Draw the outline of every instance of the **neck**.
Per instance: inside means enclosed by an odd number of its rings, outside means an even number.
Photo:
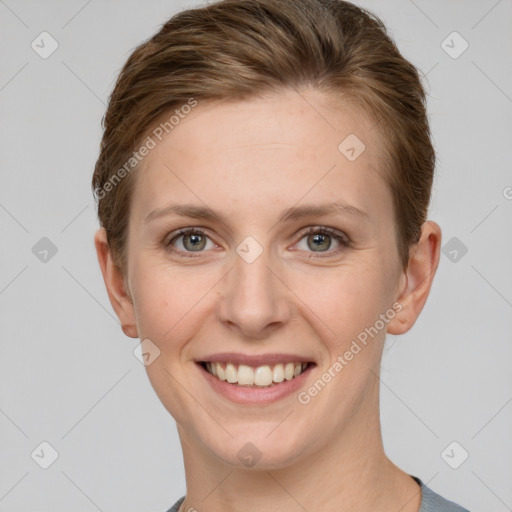
[[[286,511],[322,510],[326,512],[351,512],[358,510],[418,512],[421,499],[420,487],[412,478],[393,464],[384,453],[381,435],[377,392],[377,405],[359,412],[357,421],[350,421],[336,437],[324,443],[322,449],[283,468],[271,469],[241,468],[226,464],[209,452],[198,450],[198,443],[178,424],[185,464],[187,496],[179,512],[191,510],[212,512],[259,511]]]

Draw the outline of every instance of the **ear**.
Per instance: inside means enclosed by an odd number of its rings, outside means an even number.
[[[402,307],[393,319],[389,322],[387,331],[391,334],[396,335],[402,334],[411,329],[423,308],[427,299],[439,263],[441,240],[441,230],[438,224],[432,221],[427,221],[422,226],[420,241],[411,248],[408,265],[401,277],[401,282],[396,300]]]
[[[126,287],[122,273],[114,263],[107,239],[105,228],[100,228],[96,233],[94,239],[98,260],[106,287],[110,302],[120,321],[122,329],[125,335],[132,338],[138,338],[138,331],[136,325],[134,308],[131,297],[126,291]]]

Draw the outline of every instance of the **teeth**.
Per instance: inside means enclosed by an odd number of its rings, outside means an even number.
[[[213,363],[207,363],[211,366],[209,367],[215,366],[216,371],[212,371],[212,375],[216,373],[218,378],[221,380],[226,380],[225,371],[221,365]]]
[[[243,365],[239,365],[237,382],[242,385],[253,385],[255,382],[255,373],[251,367]]]
[[[295,365],[292,363],[287,363],[284,369],[284,376],[286,380],[290,380],[292,379],[294,375],[294,371]]]
[[[207,371],[221,380],[234,384],[245,386],[270,386],[275,383],[279,383],[285,380],[289,381],[298,376],[308,367],[308,363],[297,363],[277,364],[273,366],[265,365],[255,368],[245,365],[236,365],[229,363],[223,365],[217,362],[207,362],[206,367]]]
[[[233,364],[229,363],[226,366],[225,375],[227,382],[232,383],[236,383],[237,381],[237,372],[236,368]]]
[[[273,382],[278,383],[283,382],[284,380],[284,368],[282,364],[279,364],[274,366],[273,375]]]
[[[267,386],[272,384],[273,374],[272,370],[271,370],[270,366],[266,365],[255,368],[257,369],[254,372],[254,384],[258,386]]]

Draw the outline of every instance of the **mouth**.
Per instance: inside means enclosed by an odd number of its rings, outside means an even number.
[[[266,406],[292,396],[302,388],[307,385],[317,364],[309,356],[288,353],[245,354],[238,352],[224,352],[204,356],[200,359],[195,360],[196,365],[208,386],[216,395],[233,403],[249,406]]]
[[[267,388],[274,387],[298,378],[315,364],[311,362],[291,362],[253,366],[231,362],[205,361],[200,361],[199,363],[205,371],[219,381],[223,381],[234,386],[250,388]]]

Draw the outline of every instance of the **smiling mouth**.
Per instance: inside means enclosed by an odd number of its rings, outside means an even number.
[[[308,362],[291,362],[283,364],[268,365],[264,365],[256,367],[240,364],[213,362],[203,362],[199,363],[207,372],[221,381],[225,381],[236,386],[253,387],[271,387],[286,381],[290,381],[299,376],[315,364]]]

